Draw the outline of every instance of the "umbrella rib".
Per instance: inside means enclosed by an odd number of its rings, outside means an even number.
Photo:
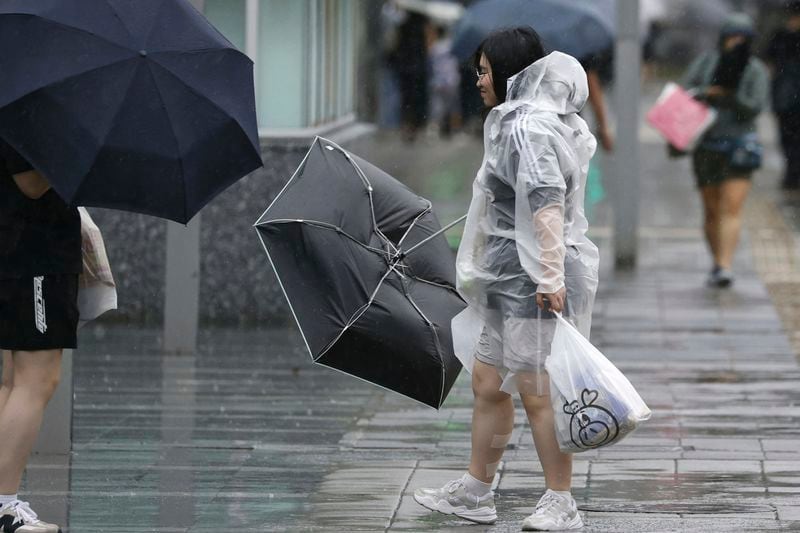
[[[256,232],[263,247],[272,268],[275,274],[282,292],[288,304],[299,330],[311,358],[314,362],[314,356],[299,320],[299,319],[289,298],[276,266],[269,253],[268,249],[264,240],[260,233]]]
[[[281,197],[291,184],[296,178],[304,167],[306,162],[310,156],[314,145],[319,143],[321,138],[317,136],[301,162],[296,169],[290,178],[258,219],[254,224],[254,227],[260,225],[269,211]]]
[[[398,242],[398,248],[402,249],[403,242],[410,233],[420,219],[424,216],[432,211],[432,204],[428,201],[428,207],[417,215],[414,219]]]
[[[303,219],[274,219],[269,221],[259,222],[257,226],[263,226],[271,224],[285,224],[296,223],[305,224],[327,230],[334,231],[343,235],[358,245],[379,255],[384,256],[386,255],[385,250],[372,247],[360,241],[337,226],[327,223],[318,221]]]
[[[21,95],[17,98],[6,103],[2,107],[6,107],[14,104],[36,92],[41,91],[56,85],[72,80],[81,76],[88,75],[100,70],[118,65],[135,59],[133,56],[128,58],[120,59],[108,64],[97,66],[87,70],[71,74],[62,78],[48,82],[48,83],[25,93]]]
[[[122,110],[122,105],[120,105],[113,117],[109,122],[109,128],[105,133],[101,142],[98,143],[99,150],[94,155],[91,162],[85,170],[84,177],[88,174],[89,170],[93,168],[98,157],[99,157],[106,140],[110,134],[116,121],[116,118]],[[79,193],[84,183],[82,178],[80,185],[74,190],[73,199]],[[133,84],[134,75],[131,79],[131,83],[126,90],[126,97]],[[120,102],[124,102],[124,97]]]
[[[443,353],[441,346],[440,340],[433,323],[418,306],[404,286],[403,291],[407,299],[427,324],[431,333],[433,336],[436,349],[439,355],[439,360],[441,368],[441,383],[439,405],[444,401],[444,392],[446,380],[446,369],[442,355]]]
[[[407,255],[426,243],[463,221],[467,218],[466,214],[434,233],[405,251],[405,255]]]
[[[223,108],[216,102],[211,99],[206,95],[197,91],[194,87],[181,78],[177,73],[157,60],[157,56],[159,52],[147,56],[152,60],[147,63],[151,67],[156,65],[179,82],[184,85],[185,89],[193,94],[200,99],[205,101],[223,114],[229,116],[228,111]],[[240,51],[224,48],[219,49],[211,49],[211,51],[220,52],[231,53],[235,55],[242,55]],[[231,120],[236,122],[242,130],[246,131],[245,126],[231,116]]]
[[[325,140],[332,146],[339,150],[353,167],[360,178],[367,188],[373,227],[374,231],[384,240],[384,244],[391,248],[393,254],[397,254],[399,252],[399,248],[382,232],[378,226],[375,214],[373,195],[373,189],[369,180],[364,172],[352,158],[348,152],[332,141]]]
[[[8,13],[0,16],[19,16],[39,19],[52,25],[61,27],[68,30],[89,35],[93,37],[115,46],[131,52],[135,52],[132,49],[122,43],[116,42],[107,37],[98,34],[88,29],[72,26],[39,14],[13,13]]]
[[[147,67],[153,84],[156,89],[161,106],[168,119],[170,130],[179,154],[178,161],[180,176],[180,181],[183,191],[182,199],[183,201],[183,220],[187,220],[187,215],[189,210],[187,192],[185,171],[183,161],[183,151],[177,135],[173,126],[169,110],[164,99],[160,86],[155,75],[152,70],[152,64],[148,61]]]
[[[393,268],[389,268],[383,275],[365,304],[356,310],[339,333],[318,355],[315,360],[320,358],[326,354],[344,334],[353,324],[355,324],[372,304],[378,292],[382,286],[385,280],[393,270]]]

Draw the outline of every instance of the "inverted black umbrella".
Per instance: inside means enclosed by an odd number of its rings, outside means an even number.
[[[606,51],[613,45],[614,29],[610,21],[611,17],[603,15],[591,1],[539,0],[480,0],[469,5],[454,31],[452,51],[461,60],[469,59],[483,40],[493,31],[501,28],[527,25],[533,27],[541,37],[544,45],[547,49],[560,51],[581,59]]]
[[[0,135],[49,179],[57,193],[70,204],[130,210],[185,222],[225,187],[261,165],[251,61],[231,44],[186,0],[0,0]]]
[[[449,321],[466,306],[455,290],[455,260],[429,203],[384,172],[326,139],[317,138],[294,175],[255,225],[313,360],[436,407],[440,407],[462,367],[454,355]]]

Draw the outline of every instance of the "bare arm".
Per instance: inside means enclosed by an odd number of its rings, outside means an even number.
[[[39,173],[36,171],[32,170],[12,175],[17,186],[24,195],[32,199],[40,199],[51,187],[48,181]]]
[[[536,302],[540,309],[544,309],[544,300],[548,301],[553,311],[559,312],[563,309],[566,292],[564,285],[564,263],[566,250],[563,238],[563,207],[558,205],[551,205],[537,211],[534,215],[534,229],[540,248],[540,255],[538,259],[543,272],[542,279],[536,294]]]
[[[596,70],[587,70],[587,78],[589,93],[588,99],[596,119],[598,131],[597,131],[600,142],[605,151],[612,151],[614,146],[614,139],[609,129],[602,83]]]

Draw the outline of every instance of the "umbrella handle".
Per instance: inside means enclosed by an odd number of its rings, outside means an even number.
[[[467,215],[466,214],[461,217],[447,225],[438,231],[416,244],[412,247],[407,250],[399,252],[397,256],[406,256],[416,249],[439,235],[443,233],[452,227],[460,223],[466,219]]]

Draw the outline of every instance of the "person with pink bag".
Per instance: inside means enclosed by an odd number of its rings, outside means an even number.
[[[720,32],[718,48],[701,55],[690,65],[680,84],[716,111],[716,119],[711,127],[704,133],[692,154],[693,166],[704,209],[704,232],[713,260],[713,265],[707,281],[711,288],[724,288],[732,285],[734,278],[731,268],[740,233],[742,209],[750,189],[752,173],[761,166],[762,148],[756,133],[755,119],[768,106],[769,90],[769,77],[767,67],[750,53],[755,31],[750,16],[736,12],[728,17]]]

